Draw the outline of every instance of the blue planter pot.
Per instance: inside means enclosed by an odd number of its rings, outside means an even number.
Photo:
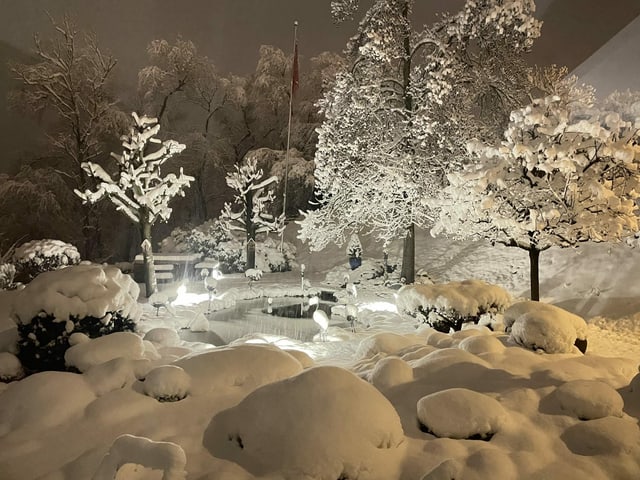
[[[361,266],[362,261],[360,257],[350,257],[349,259],[349,263],[352,270],[354,270],[360,266]]]

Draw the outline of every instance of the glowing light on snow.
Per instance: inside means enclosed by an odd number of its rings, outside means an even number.
[[[386,312],[397,313],[397,308],[395,304],[389,302],[377,301],[379,302],[374,302],[363,304],[359,307],[363,310],[367,310],[375,312]]]
[[[191,293],[187,292],[187,286],[183,283],[176,291],[177,295],[176,299],[170,304],[173,306],[190,306],[199,304],[208,301],[209,297],[208,294],[203,293],[201,294],[195,293]]]

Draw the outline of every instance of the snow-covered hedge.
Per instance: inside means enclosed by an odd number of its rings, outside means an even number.
[[[14,280],[16,273],[16,269],[14,265],[10,263],[0,263],[0,290],[4,290],[12,288],[14,285]]]
[[[19,328],[18,356],[26,369],[30,371],[55,370],[65,370],[64,354],[69,347],[69,337],[74,333],[79,332],[93,338],[114,332],[134,330],[141,313],[141,308],[137,302],[139,287],[130,276],[123,274],[117,267],[83,264],[41,274],[16,294],[12,315]]]
[[[78,251],[75,246],[58,240],[47,239],[30,241],[16,248],[13,257],[14,264],[16,268],[18,279],[22,281],[30,281],[41,273],[59,269],[67,266],[79,264],[81,259]]]
[[[246,252],[245,243],[241,238],[228,233],[224,229],[221,221],[214,219],[193,228],[177,228],[172,231],[170,236],[161,241],[161,251],[166,252],[189,252],[198,253],[208,258],[214,258],[220,263],[219,268],[223,273],[234,273],[245,272]],[[295,262],[296,250],[294,245],[288,242],[284,242],[282,251],[280,251],[280,241],[271,237],[267,237],[256,241],[256,268],[267,272],[288,271],[297,266]]]
[[[460,330],[463,324],[470,322],[477,324],[481,321],[490,324],[494,316],[505,311],[511,303],[511,297],[503,288],[477,280],[466,280],[464,281],[430,285],[422,284],[406,285],[399,290],[396,302],[399,311],[404,312],[421,319],[436,330],[447,333],[452,329],[456,331]]]

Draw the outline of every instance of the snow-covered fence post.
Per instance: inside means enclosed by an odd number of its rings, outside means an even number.
[[[177,195],[183,196],[185,190],[194,178],[184,174],[181,167],[179,175],[171,173],[161,178],[161,167],[168,159],[184,150],[185,146],[173,140],[162,141],[156,138],[160,127],[156,118],[140,117],[133,111],[134,123],[128,135],[121,136],[123,151],[121,155],[112,153],[111,156],[116,160],[118,168],[117,176],[113,179],[100,165],[85,161],[81,166],[88,176],[99,180],[96,191],[86,190],[82,192],[75,190],[76,194],[86,203],[95,203],[106,197],[125,215],[140,227],[144,264],[146,293],[147,297],[153,294],[157,288],[153,263],[151,230],[157,219],[168,221],[172,211],[167,204]],[[157,149],[150,151],[150,144],[160,145]]]

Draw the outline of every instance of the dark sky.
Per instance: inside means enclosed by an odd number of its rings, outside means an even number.
[[[325,50],[342,51],[349,36],[355,31],[356,25],[352,23],[337,27],[331,22],[328,0],[35,0],[0,0],[0,40],[22,49],[31,48],[33,31],[41,31],[44,37],[51,31],[45,11],[56,17],[70,11],[82,28],[94,29],[101,43],[119,59],[121,70],[134,76],[145,60],[144,47],[154,38],[173,40],[179,35],[191,40],[223,70],[241,74],[249,73],[255,66],[258,48],[262,44],[273,44],[290,53],[294,20],[299,20],[299,49],[301,55],[309,57]],[[538,15],[544,19],[543,35],[533,51],[532,61],[538,63],[559,63],[575,67],[620,29],[640,13],[640,0],[537,0]],[[419,24],[434,21],[436,11],[459,9],[464,0],[416,0],[414,17]]]

